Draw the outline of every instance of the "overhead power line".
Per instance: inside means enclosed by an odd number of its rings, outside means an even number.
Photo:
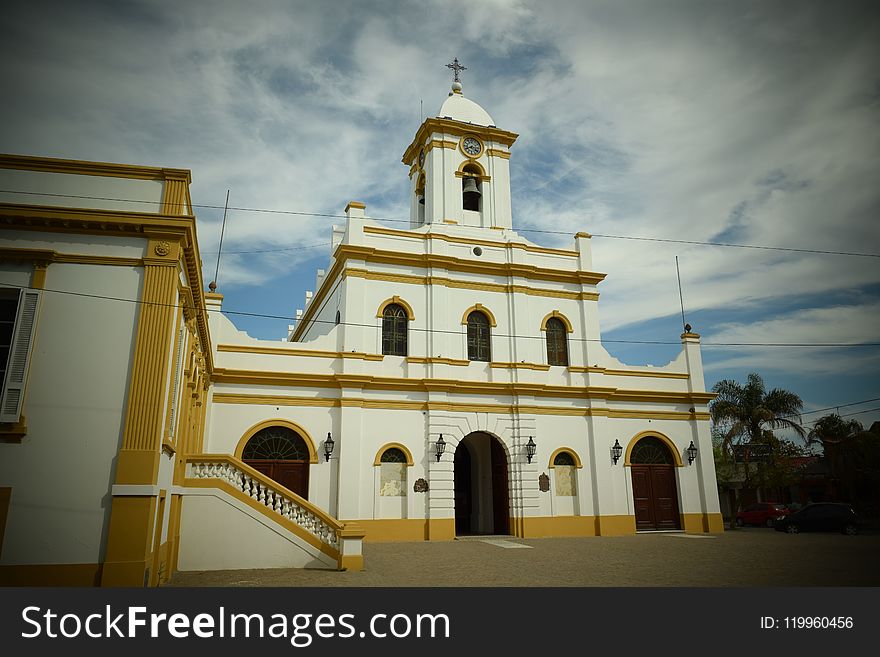
[[[591,233],[592,237],[598,238],[704,246],[775,251],[856,257],[880,258],[880,254],[872,253],[764,245],[742,244],[723,242],[688,240],[669,238]],[[0,190],[0,193],[18,194],[42,196],[148,204],[159,207],[159,202],[139,199],[132,199],[12,190]],[[232,211],[322,218],[345,219],[346,215],[275,209],[238,207],[227,207]],[[516,228],[518,232],[565,235],[571,236],[570,231],[530,228]],[[381,222],[410,224],[410,220],[384,217],[371,216],[365,218]],[[213,209],[224,209],[226,206],[206,204],[192,204],[192,208]],[[260,250],[252,253],[268,253],[274,250]],[[291,250],[286,248],[281,248],[276,251]],[[247,250],[239,253],[249,253]]]
[[[705,342],[701,346],[724,347],[734,346],[753,347],[845,348],[865,348],[880,347],[880,342],[840,343],[793,343],[771,342],[741,342],[737,343]],[[173,308],[178,308],[179,304],[170,304],[81,292],[11,285],[10,287],[88,298]],[[568,341],[626,344],[677,345],[681,342],[656,340],[634,340],[591,338],[577,338],[569,337]],[[222,314],[277,320],[298,321],[295,317],[240,311],[221,309]],[[407,331],[426,333],[460,335],[460,331],[414,327],[409,327]],[[543,335],[527,335],[505,334],[493,332],[492,337],[499,338],[534,339],[545,340]],[[380,330],[382,325],[350,322],[340,322],[341,325]],[[336,325],[335,320],[314,320],[310,322]]]

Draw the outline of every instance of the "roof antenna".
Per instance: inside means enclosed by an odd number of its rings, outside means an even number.
[[[689,333],[691,330],[691,325],[687,324],[685,320],[685,315],[683,303],[682,289],[680,277],[679,264],[678,257],[676,254],[675,258],[678,283],[678,287],[680,299],[682,321],[685,333]]]
[[[221,229],[221,234],[218,249],[218,253],[214,280],[209,284],[209,288],[212,293],[216,292],[219,272],[220,261],[222,250],[222,244],[225,231],[225,227],[227,214],[230,190],[228,188],[227,192],[223,218]]]
[[[420,124],[422,123],[423,119],[423,101],[424,100],[420,99]]]

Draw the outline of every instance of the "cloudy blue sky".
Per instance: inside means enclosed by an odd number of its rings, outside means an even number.
[[[399,160],[424,115],[436,113],[450,86],[447,64],[455,55],[469,68],[463,75],[465,95],[485,106],[500,127],[520,134],[511,159],[515,229],[566,231],[570,234],[523,232],[538,244],[569,247],[576,232],[880,254],[880,68],[880,17],[875,2],[514,2],[509,0],[377,2],[39,2],[6,2],[0,20],[0,67],[4,90],[0,111],[0,152],[189,168],[207,281],[214,274],[222,209],[227,188],[232,207],[339,214],[349,199],[365,201],[369,215],[387,220],[408,218],[407,171]],[[609,275],[601,287],[600,315],[604,339],[677,342],[681,327],[674,258],[679,256],[688,321],[703,335],[707,384],[759,370],[769,385],[797,391],[811,410],[880,398],[880,348],[719,347],[710,343],[774,342],[835,343],[880,342],[880,258],[675,244],[595,237],[595,267]],[[331,218],[234,210],[229,213],[219,279],[227,311],[291,317],[328,259]],[[608,350],[630,364],[665,364],[677,346],[607,343]],[[289,321],[231,316],[254,337],[281,339]],[[878,409],[876,401],[840,408],[842,414]],[[866,423],[880,418],[876,410],[852,416]]]

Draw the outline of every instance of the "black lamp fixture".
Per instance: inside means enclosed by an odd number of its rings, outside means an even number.
[[[623,449],[619,443],[620,442],[615,438],[615,442],[612,448],[612,453],[613,463],[616,465],[618,461],[622,454]]]
[[[443,438],[442,434],[440,434],[439,438],[435,444],[435,453],[437,461],[439,462],[445,450],[446,444]]]
[[[324,449],[325,461],[329,461],[332,454],[334,450],[335,444],[331,436],[330,432],[328,432],[327,437],[324,442]]]
[[[686,450],[688,458],[689,464],[692,464],[696,458],[698,450],[694,444],[692,440],[689,446]]]
[[[536,452],[536,444],[531,435],[527,444],[526,445],[526,454],[528,462],[530,464]]]

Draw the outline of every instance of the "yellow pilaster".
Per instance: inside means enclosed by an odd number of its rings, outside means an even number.
[[[160,235],[150,238],[144,264],[143,286],[122,443],[117,460],[115,483],[121,485],[156,485],[163,436],[165,409],[165,394],[168,383],[168,362],[176,316],[178,269],[180,246],[173,236]],[[114,496],[112,500],[106,555],[101,584],[107,586],[143,586],[149,582],[145,576],[150,566],[157,497],[146,496]]]

